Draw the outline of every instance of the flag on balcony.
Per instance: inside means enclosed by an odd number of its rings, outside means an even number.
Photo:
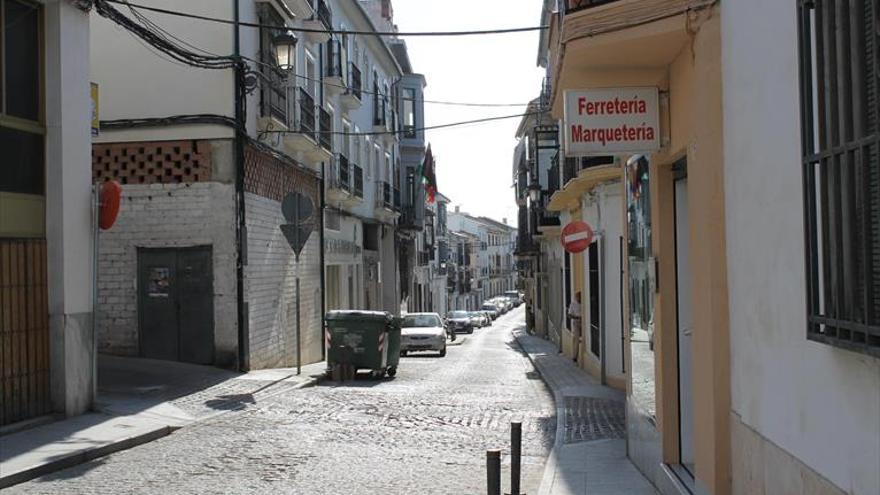
[[[421,180],[426,192],[428,203],[434,203],[437,190],[437,185],[435,172],[434,161],[430,145],[428,146],[423,164],[421,168]]]

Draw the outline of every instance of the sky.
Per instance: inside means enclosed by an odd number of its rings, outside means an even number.
[[[413,71],[424,74],[427,81],[425,100],[488,103],[523,103],[519,107],[477,108],[425,104],[426,126],[498,116],[520,114],[526,110],[525,104],[539,95],[543,72],[536,64],[538,32],[458,37],[406,37]],[[513,149],[516,144],[515,134],[520,118],[427,131],[427,137],[436,160],[438,189],[465,212],[501,220],[507,218],[508,224],[516,226],[517,212],[512,184]],[[533,26],[540,24],[541,0],[393,0],[394,20],[401,32],[478,30]]]

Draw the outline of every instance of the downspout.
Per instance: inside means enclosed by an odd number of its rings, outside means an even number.
[[[244,114],[245,97],[243,83],[244,73],[244,63],[240,57],[240,32],[239,28],[240,16],[238,0],[233,0],[234,26],[234,55],[236,62],[234,73],[234,115],[235,121],[234,156],[236,171],[235,186],[237,218],[236,238],[237,248],[236,279],[237,294],[238,352],[238,370],[247,371],[249,367],[248,333],[246,327],[248,319],[246,315],[248,309],[245,301],[244,290],[244,267],[247,262],[244,187],[244,139],[242,132],[246,125]]]
[[[319,210],[320,214],[319,223],[319,233],[320,253],[319,257],[320,267],[320,283],[322,312],[321,315],[321,334],[323,335],[324,328],[326,323],[324,318],[327,312],[326,284],[325,261],[325,243],[324,222],[325,196],[325,185],[327,169],[325,161],[321,165],[322,171],[319,186]],[[324,69],[324,48],[322,44],[319,48],[319,69],[322,76],[318,79],[323,79]],[[323,108],[324,100],[324,84],[319,85],[321,108]],[[326,345],[322,345],[322,360],[326,359]]]
[[[320,284],[322,307],[321,319],[322,323],[321,329],[322,333],[326,323],[324,319],[327,312],[325,261],[324,209],[325,207],[325,182],[326,166],[322,163],[322,172],[319,184],[319,200],[320,206],[318,211],[320,212],[319,225],[319,242],[321,247],[320,252]],[[322,344],[322,360],[326,358],[326,346]]]
[[[605,275],[606,265],[606,254],[605,249],[606,233],[602,222],[601,203],[605,193],[604,186],[597,196],[597,222],[601,230],[601,234],[599,238],[599,250],[600,264],[601,268],[599,272],[600,280],[600,304],[599,308],[600,322],[600,330],[599,335],[601,348],[600,355],[601,365],[600,370],[601,384],[606,385],[606,364],[607,360],[606,351],[606,343],[607,339],[605,334],[606,330],[605,291],[606,279]]]

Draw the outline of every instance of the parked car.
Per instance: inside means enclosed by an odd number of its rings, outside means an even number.
[[[491,319],[484,313],[480,311],[472,311],[470,313],[474,322],[476,328],[482,328],[491,325]]]
[[[492,324],[493,318],[489,311],[483,310],[478,311],[483,314],[485,317],[486,325],[484,326],[491,326]]]
[[[513,301],[515,306],[518,307],[523,303],[524,298],[524,294],[516,290],[506,291],[504,294],[505,297],[507,297]]]
[[[401,322],[401,355],[405,355],[411,351],[438,351],[441,358],[446,355],[446,329],[440,316],[436,313],[411,313],[403,316]]]
[[[515,290],[511,291],[506,291],[503,296],[507,298],[512,302],[514,307],[518,307],[522,304],[523,300],[523,295],[518,291]]]
[[[481,310],[487,312],[493,320],[497,318],[500,314],[500,312],[497,305],[492,303],[486,302],[481,306]]]
[[[446,321],[452,331],[459,333],[463,332],[465,333],[472,334],[474,329],[474,325],[469,312],[460,310],[456,310],[449,313]]]
[[[497,307],[499,314],[505,314],[509,309],[509,305],[502,300],[498,298],[492,298],[487,301],[493,304]]]

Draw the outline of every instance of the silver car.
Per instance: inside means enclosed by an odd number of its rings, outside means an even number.
[[[446,355],[446,329],[440,316],[436,313],[411,313],[402,317],[401,326],[401,355],[405,356],[409,351],[438,351],[441,358]]]

